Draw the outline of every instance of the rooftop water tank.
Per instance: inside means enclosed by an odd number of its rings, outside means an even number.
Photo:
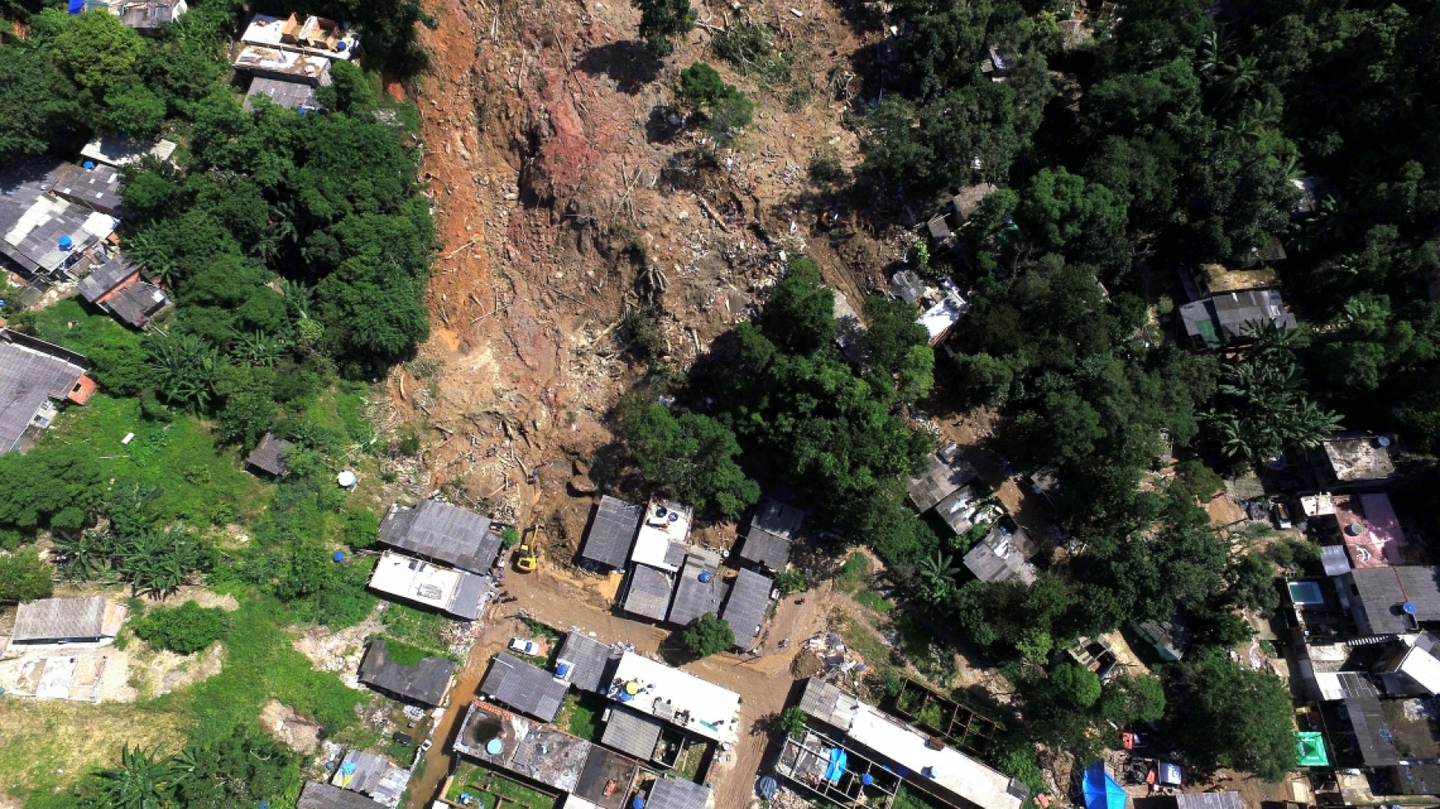
[[[341,487],[350,488],[356,485],[357,481],[356,475],[352,471],[346,470],[337,475],[337,482]]]
[[[95,162],[87,160],[82,165],[85,170],[93,170],[95,167]]]
[[[1407,601],[1402,604],[1402,610],[1407,614],[1413,616],[1417,615],[1417,608],[1415,604]]]
[[[499,755],[503,750],[503,742],[498,738],[493,738],[486,743],[486,752],[490,755]]]
[[[335,50],[338,52],[345,52],[348,48],[347,43],[343,42],[338,42],[335,46]]]
[[[707,571],[703,571],[699,574],[698,578],[701,583],[707,583],[711,581],[712,575]]]
[[[58,240],[58,245],[61,250],[70,250],[73,246],[73,239],[68,235],[61,235]]]

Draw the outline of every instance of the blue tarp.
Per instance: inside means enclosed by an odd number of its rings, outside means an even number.
[[[1083,782],[1083,790],[1086,809],[1125,809],[1128,797],[1121,786],[1105,771],[1103,762],[1097,761],[1086,767]]]
[[[70,15],[78,15],[84,10],[85,0],[69,0],[68,9]]]
[[[844,772],[848,761],[848,756],[845,751],[837,748],[830,751],[830,762],[825,774],[825,778],[832,783],[837,783]]]

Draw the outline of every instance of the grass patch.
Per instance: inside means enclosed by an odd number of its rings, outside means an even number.
[[[894,604],[873,590],[865,589],[855,593],[854,598],[857,603],[866,608],[875,612],[883,614],[888,613],[894,609]]]
[[[544,638],[552,643],[557,642],[561,639],[562,635],[559,631],[543,623],[527,617],[521,617],[520,620],[527,628],[532,633],[532,637],[539,637]]]
[[[839,626],[840,633],[847,646],[863,657],[866,663],[876,670],[876,674],[881,674],[883,670],[889,668],[890,651],[878,634],[869,627],[852,617],[844,615]]]
[[[92,705],[59,701],[26,701],[0,696],[0,773],[4,773],[0,793],[24,800],[27,806],[69,806],[73,801],[68,796],[55,794],[70,787],[93,768],[115,765],[124,742],[165,753],[176,752],[183,742],[183,718],[139,705],[117,704]]]
[[[229,734],[236,725],[256,721],[262,704],[273,697],[321,724],[330,738],[343,733],[357,724],[356,706],[367,700],[362,693],[346,687],[335,674],[314,671],[309,660],[292,648],[292,634],[280,621],[285,613],[278,602],[268,596],[245,594],[240,609],[230,614],[231,626],[227,636],[224,666],[220,673],[188,689],[156,699],[153,706],[191,718],[191,738],[204,744]]]
[[[890,809],[945,809],[944,805],[936,802],[922,793],[912,790],[901,784]]]
[[[450,788],[444,797],[448,800],[459,804],[461,794],[465,793],[479,800],[479,806],[491,809],[497,804],[496,797],[504,798],[525,809],[552,809],[557,802],[557,798],[509,779],[489,768],[476,763],[465,761],[458,765]]]
[[[673,768],[674,776],[683,780],[695,780],[707,751],[704,744],[693,744],[679,757]]]
[[[217,449],[209,428],[195,417],[181,415],[169,424],[149,422],[141,416],[138,398],[120,399],[97,393],[84,408],[71,408],[64,417],[63,441],[91,446],[106,477],[115,480],[114,491],[121,492],[136,486],[157,488],[161,493],[148,507],[158,524],[186,523],[219,526],[252,521],[270,499],[274,487],[242,471],[239,456],[232,451]],[[128,445],[120,442],[132,431],[136,435]]]
[[[600,716],[606,708],[607,701],[596,693],[579,693],[572,691],[567,697],[561,712],[555,724],[565,727],[568,732],[578,737],[592,742],[598,741],[601,734]]]
[[[850,554],[835,577],[835,587],[842,592],[852,592],[869,579],[872,571],[871,559],[862,553],[857,551]]]
[[[898,649],[902,656],[926,679],[946,690],[956,674],[953,651],[935,640],[933,633],[909,612],[902,611],[893,614],[891,624],[897,633]]]
[[[454,625],[454,621],[442,615],[426,612],[396,602],[386,602],[384,608],[379,614],[380,621],[385,624],[385,638],[425,650],[440,656],[449,656],[448,646],[444,632]]]

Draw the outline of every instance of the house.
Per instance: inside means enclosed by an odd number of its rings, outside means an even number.
[[[642,761],[649,761],[655,758],[656,748],[665,724],[651,716],[638,713],[622,706],[617,705],[606,711],[605,725],[600,742],[615,749],[633,756]]]
[[[361,662],[358,672],[358,681],[399,701],[433,707],[443,704],[453,681],[456,665],[454,661],[438,657],[425,657],[413,664],[403,665],[391,659],[384,639],[376,639],[371,644]]]
[[[830,734],[811,727],[807,723],[800,735],[785,734],[774,772],[789,780],[802,791],[814,794],[823,801],[822,806],[838,806],[844,809],[862,809],[869,806],[890,806],[902,780],[897,773],[886,765],[875,761]],[[843,764],[843,777],[833,777],[835,764]]]
[[[1132,630],[1151,646],[1159,657],[1166,662],[1179,662],[1188,648],[1193,635],[1188,625],[1177,615],[1170,621],[1144,622],[1131,625]]]
[[[41,431],[49,427],[58,413],[55,403],[63,401],[84,405],[97,385],[85,374],[89,367],[84,357],[68,350],[0,326],[0,452],[23,451]]]
[[[980,67],[982,74],[987,76],[993,81],[1003,81],[1013,73],[1018,61],[1018,56],[1013,50],[1002,46],[990,46],[986,55],[982,58]]]
[[[114,315],[123,322],[135,328],[144,328],[153,316],[170,303],[165,291],[144,279],[139,266],[118,252],[95,268],[79,282],[78,289],[85,300],[99,308]]]
[[[573,629],[566,635],[557,655],[557,675],[581,691],[599,692],[609,685],[608,675],[614,661],[619,660],[619,652],[614,648]]]
[[[1393,566],[1354,569],[1343,578],[1340,584],[1348,589],[1347,597],[1360,635],[1399,635],[1418,632],[1424,624],[1440,623],[1440,566]]]
[[[54,187],[67,163],[44,157],[13,163],[0,171],[0,244],[0,253],[14,264],[21,275],[29,279],[53,279],[111,238],[118,223],[113,216],[90,208],[81,200],[94,197],[104,191],[71,184],[66,186],[72,195],[68,198],[55,193]]]
[[[1396,470],[1390,451],[1391,441],[1388,437],[1366,434],[1333,437],[1324,441],[1310,453],[1311,466],[1317,479],[1317,487],[1324,492],[1374,486],[1392,477]]]
[[[654,781],[644,805],[649,809],[706,809],[711,790],[709,786],[671,777],[660,777]]]
[[[1293,329],[1297,326],[1295,316],[1285,310],[1283,299],[1277,290],[1247,290],[1217,295],[1181,306],[1178,311],[1185,341],[1193,349],[1216,349],[1238,342],[1249,341],[1266,326],[1284,330]]]
[[[320,782],[306,782],[295,809],[385,809],[382,805],[358,793]]]
[[[964,565],[981,581],[998,582],[1017,579],[1028,586],[1036,580],[1037,572],[1028,560],[1039,550],[1022,529],[1008,530],[1004,526],[996,524],[984,539],[968,551],[963,558]]]
[[[715,742],[733,744],[738,736],[738,717],[740,698],[738,694],[681,670],[650,659],[631,650],[622,655],[606,693],[608,698],[645,715],[653,716],[665,723]]]
[[[818,678],[810,678],[798,705],[809,717],[832,729],[845,744],[873,761],[888,765],[912,787],[952,806],[985,809],[1018,809],[1030,795],[1025,785],[948,746],[876,708],[840,691],[837,687]]]
[[[1171,796],[1160,796],[1144,798],[1137,798],[1134,802],[1136,809],[1247,809],[1238,791],[1219,791],[1217,792],[1191,793],[1180,792]]]
[[[278,81],[313,86],[325,86],[331,83],[329,70],[330,62],[327,58],[291,51],[252,45],[241,48],[232,64],[236,71],[258,78],[266,78]]]
[[[477,619],[484,605],[494,593],[494,587],[488,576],[434,564],[424,559],[385,550],[377,561],[368,585],[376,591],[445,613],[455,618],[468,621]]]
[[[998,189],[995,185],[988,183],[981,183],[962,188],[948,198],[939,212],[926,223],[930,235],[938,242],[946,242],[952,235],[952,229],[958,229],[977,211],[984,198]],[[992,53],[1000,56],[1001,61],[1005,62],[1005,57],[992,49]],[[987,63],[993,69],[995,64],[987,59]],[[1013,66],[1013,60],[1007,64]]]
[[[696,548],[688,550],[686,561],[678,580],[673,600],[668,613],[668,621],[679,626],[687,626],[705,614],[718,612],[726,593],[726,586],[719,574],[720,557],[717,552]]]
[[[606,494],[601,499],[587,533],[580,557],[601,567],[612,569],[622,568],[628,559],[641,521],[644,517],[645,511],[642,506]]]
[[[910,304],[915,305],[925,293],[926,285],[923,279],[913,270],[906,269],[899,271],[892,275],[890,282],[890,291],[893,296]]]
[[[908,486],[908,498],[913,507],[922,514],[937,506],[940,502],[960,488],[978,478],[978,473],[960,454],[959,447],[952,443],[929,457],[926,471],[920,476],[912,479]]]
[[[502,652],[495,657],[487,674],[480,685],[481,692],[514,710],[527,714],[545,722],[552,722],[558,713],[568,691],[568,685],[544,670],[507,653]]]
[[[640,526],[629,561],[671,573],[678,572],[686,557],[686,542],[693,517],[693,511],[690,507],[667,501],[655,501],[650,503]]]
[[[257,103],[256,99],[262,96],[268,98],[271,102],[287,109],[295,110],[303,114],[324,109],[317,100],[315,94],[316,86],[307,82],[290,81],[264,76],[256,76],[251,82],[244,101],[244,109],[248,112],[255,112]]]
[[[950,288],[942,288],[940,299],[924,311],[917,322],[926,329],[928,336],[928,344],[933,347],[944,341],[949,332],[963,317],[968,312],[969,304],[952,285]]]
[[[284,457],[286,452],[295,445],[290,441],[277,437],[272,433],[267,432],[256,447],[245,460],[246,466],[277,477],[285,477],[290,471]]]
[[[1422,549],[1410,543],[1404,533],[1388,496],[1382,493],[1332,495],[1330,515],[1319,520],[1322,525],[1328,523],[1334,533],[1342,542],[1353,568],[1392,566],[1402,566],[1421,563],[1424,558]]]
[[[331,785],[356,793],[363,794],[382,806],[394,809],[399,803],[412,777],[411,771],[396,765],[387,757],[357,750],[349,750],[330,779]]]
[[[718,616],[731,627],[737,647],[748,648],[759,635],[762,625],[771,603],[771,595],[774,585],[774,579],[747,569],[741,569],[734,581],[723,609]]]
[[[643,564],[634,564],[631,568],[626,584],[626,593],[623,603],[623,609],[627,612],[658,621],[666,620],[675,585],[673,573]]]
[[[434,500],[422,500],[412,509],[395,504],[381,522],[379,539],[380,543],[406,553],[469,572],[480,574],[488,572],[497,558],[503,539],[499,532],[494,530],[490,519],[471,511]]]
[[[1378,666],[1378,675],[1384,685],[1386,693],[1399,696],[1429,697],[1440,695],[1440,636],[1427,631],[1414,636],[1403,636],[1396,641],[1388,658]]]
[[[124,213],[120,196],[120,172],[113,166],[86,160],[82,166],[67,163],[61,164],[50,176],[52,192],[63,199],[82,205],[91,210],[117,218],[123,218]]]
[[[975,522],[983,520],[994,509],[987,509],[982,503],[985,496],[978,486],[967,484],[948,495],[935,506],[935,513],[958,535],[964,535],[974,527]]]
[[[751,520],[750,527],[739,553],[741,559],[760,565],[772,571],[782,571],[787,564],[792,546],[805,516],[804,512],[768,497],[761,499]]]
[[[600,809],[622,809],[626,806],[640,768],[635,761],[550,726],[544,725],[481,700],[475,700],[466,714],[452,748],[457,754],[506,771],[550,790],[568,795],[565,806],[596,807]]]
[[[12,647],[57,644],[107,644],[112,642],[124,621],[128,611],[127,606],[96,596],[87,598],[53,598],[21,603],[17,610],[14,629],[9,640]]]
[[[85,0],[84,10],[100,9],[108,11],[120,20],[126,26],[144,34],[158,33],[163,24],[176,21],[189,10],[186,0]]]
[[[138,162],[148,156],[160,161],[169,161],[178,146],[174,141],[162,139],[152,143],[136,141],[124,136],[98,136],[82,148],[80,155],[83,159],[116,167],[123,167],[132,163]]]
[[[256,13],[240,38],[243,44],[320,57],[330,60],[350,60],[359,51],[360,35],[348,24],[310,15],[302,17],[293,13],[284,19]]]

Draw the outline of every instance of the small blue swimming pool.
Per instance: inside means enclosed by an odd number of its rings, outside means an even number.
[[[1324,604],[1325,599],[1318,583],[1311,581],[1288,582],[1289,592],[1293,603],[1299,605],[1317,605]]]

